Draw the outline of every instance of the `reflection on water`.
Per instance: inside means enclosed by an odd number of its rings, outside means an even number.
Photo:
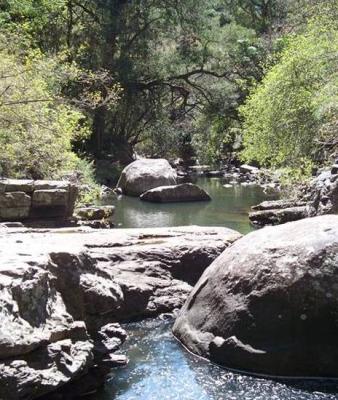
[[[214,226],[225,226],[247,234],[251,229],[249,225],[247,213],[251,206],[267,199],[267,196],[259,186],[245,186],[237,185],[231,188],[224,188],[221,180],[216,178],[201,178],[197,180],[197,184],[204,188],[212,197],[212,202],[200,202],[178,203],[161,204],[142,202],[137,198],[122,196],[116,203],[116,208],[115,219],[120,228],[137,228],[189,225]]]
[[[130,359],[130,363],[126,368],[116,369],[105,388],[89,400],[325,400],[337,400],[338,384],[333,382],[305,381],[295,381],[287,383],[276,382],[271,380],[261,379],[233,373],[198,358],[185,351],[173,337],[171,333],[171,321],[164,321],[158,319],[125,325],[131,337],[124,345],[124,352]]]

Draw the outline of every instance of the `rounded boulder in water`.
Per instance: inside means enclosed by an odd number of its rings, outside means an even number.
[[[174,333],[181,342],[192,351],[224,366],[253,373],[282,376],[338,377],[338,348],[337,344],[338,328],[338,215],[331,215],[302,220],[274,227],[268,227],[251,233],[236,242],[219,256],[204,273],[190,295],[174,325]]]

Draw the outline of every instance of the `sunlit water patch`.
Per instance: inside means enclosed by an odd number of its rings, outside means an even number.
[[[159,319],[125,325],[130,336],[123,348],[123,352],[129,357],[130,361],[127,367],[114,370],[104,389],[89,400],[250,400],[338,400],[338,384],[334,382],[312,381],[295,381],[284,383],[233,373],[194,356],[184,350],[171,334],[172,321],[164,321]]]

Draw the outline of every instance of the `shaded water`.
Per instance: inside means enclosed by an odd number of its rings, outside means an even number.
[[[124,228],[137,228],[175,226],[186,225],[217,226],[224,226],[246,233],[251,230],[248,219],[248,211],[252,205],[257,204],[264,200],[268,197],[259,186],[245,186],[237,185],[231,188],[225,188],[221,179],[213,178],[199,178],[196,183],[203,188],[210,194],[212,201],[208,202],[198,202],[162,204],[143,202],[136,198],[123,196],[115,203],[116,207],[115,220],[119,227]],[[269,198],[276,198],[272,194]]]
[[[156,319],[126,325],[130,336],[122,351],[131,359],[127,367],[115,370],[105,388],[89,400],[338,400],[338,384],[333,382],[305,381],[295,381],[284,383],[242,375],[230,372],[192,355],[183,349],[171,334],[172,321],[164,321]]]

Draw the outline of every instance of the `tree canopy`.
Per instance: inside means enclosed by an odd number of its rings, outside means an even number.
[[[0,163],[5,174],[21,176],[54,176],[57,171],[70,168],[79,159],[91,160],[97,166],[102,159],[125,164],[132,160],[136,152],[146,156],[187,158],[195,156],[202,162],[217,164],[237,157],[275,167],[284,166],[307,169],[311,164],[325,160],[334,150],[336,126],[336,108],[337,0],[328,3],[323,0],[187,0],[179,2],[175,0],[96,0],[3,0],[0,5],[1,40],[0,79],[0,140],[5,147]],[[55,157],[39,158],[38,154],[51,154]],[[7,70],[17,71],[7,78]],[[34,152],[37,156],[34,163],[31,156]]]

